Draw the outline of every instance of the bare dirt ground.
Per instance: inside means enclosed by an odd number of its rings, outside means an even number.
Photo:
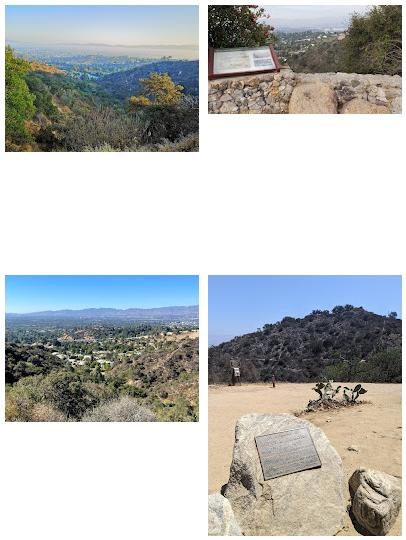
[[[360,466],[379,470],[400,478],[402,474],[401,469],[402,426],[401,421],[401,395],[402,389],[400,384],[373,384],[367,383],[363,385],[368,391],[364,398],[371,402],[360,406],[306,414],[303,418],[307,419],[322,429],[341,457],[347,482],[354,470]],[[222,485],[227,483],[234,441],[234,430],[237,419],[244,414],[282,412],[293,413],[304,409],[309,400],[317,397],[312,388],[314,384],[279,383],[274,390],[270,384],[251,384],[239,386],[209,386],[209,493],[219,491]],[[359,536],[348,515],[344,529],[337,535]],[[401,536],[401,513],[389,535]],[[348,446],[356,446],[360,452],[349,451]]]

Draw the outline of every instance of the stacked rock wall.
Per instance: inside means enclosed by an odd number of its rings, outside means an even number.
[[[365,75],[342,73],[303,74],[294,72],[289,69],[283,69],[278,73],[274,73],[226,78],[209,81],[209,113],[219,114],[223,113],[240,114],[265,114],[307,112],[332,113],[401,113],[401,88],[402,80],[400,76],[377,75]],[[324,94],[331,93],[328,110],[297,110],[291,103],[292,93],[296,104],[298,96],[302,93],[315,103],[317,108],[317,100],[318,92]],[[331,103],[335,104],[332,111]]]

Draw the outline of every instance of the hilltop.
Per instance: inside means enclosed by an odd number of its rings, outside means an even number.
[[[265,324],[263,328],[255,332],[236,337],[230,341],[209,348],[209,384],[230,383],[230,361],[238,361],[241,366],[241,377],[244,382],[265,382],[271,380],[272,374],[280,381],[301,382],[312,381],[324,376],[338,380],[356,380],[383,382],[401,382],[401,321],[394,313],[387,317],[375,314],[364,309],[348,305],[335,307],[332,311],[314,311],[303,318],[286,317],[281,321],[274,324]]]

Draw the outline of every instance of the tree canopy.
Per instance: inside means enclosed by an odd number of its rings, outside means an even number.
[[[141,95],[130,97],[130,108],[133,110],[150,105],[165,106],[174,106],[179,104],[183,94],[183,86],[175,84],[171,77],[166,73],[161,73],[153,72],[148,78],[139,80],[142,89]]]
[[[262,21],[270,17],[265,13],[265,9],[257,6],[239,5],[233,5],[219,6],[213,5],[208,7],[208,36],[209,46],[217,48],[248,47],[262,46],[275,41],[275,38],[272,33],[273,29],[270,25]]]
[[[382,5],[375,6],[365,15],[354,14],[349,27],[344,41],[346,70],[350,72],[361,73],[377,73],[393,75],[402,73],[402,5]]]

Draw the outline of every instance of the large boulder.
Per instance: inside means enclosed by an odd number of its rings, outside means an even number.
[[[241,532],[229,501],[219,493],[209,495],[208,500],[208,535],[225,536],[240,536]]]
[[[359,98],[356,98],[344,104],[341,110],[341,114],[390,114],[390,111],[387,106],[383,105],[378,105]]]
[[[359,468],[354,472],[349,481],[352,504],[351,509],[356,521],[370,533],[374,535],[386,535],[393,525],[398,515],[401,504],[401,482],[396,478],[388,474],[381,472],[363,468]]]
[[[337,114],[337,98],[333,89],[326,83],[316,81],[311,83],[302,83],[296,86],[292,93],[289,105],[289,114]]]
[[[231,503],[238,522],[244,535],[275,535],[286,536],[295,535],[306,536],[311,535],[328,536],[336,534],[342,527],[345,514],[344,479],[341,459],[323,432],[311,423],[289,414],[250,414],[240,418],[236,424],[234,448],[229,480],[223,492]],[[321,462],[321,468],[303,471],[265,481],[262,470],[255,441],[256,436],[294,429],[306,426],[310,432]]]

